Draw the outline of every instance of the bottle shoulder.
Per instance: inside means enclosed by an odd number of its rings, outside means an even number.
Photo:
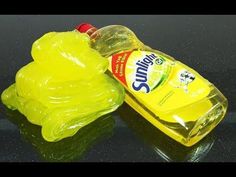
[[[111,25],[102,28],[98,30],[91,35],[91,45],[95,50],[99,51],[102,56],[107,57],[113,54],[117,53],[121,51],[139,49],[143,48],[144,44],[136,37],[135,33],[128,28],[124,26],[120,25]]]
[[[99,29],[91,35],[91,45],[94,49],[99,51],[102,56],[107,57],[119,53],[123,51],[130,51],[137,50],[153,52],[163,56],[173,61],[175,61],[176,60],[172,57],[158,50],[152,48],[142,43],[137,37],[133,31],[126,27],[121,25],[110,25]]]

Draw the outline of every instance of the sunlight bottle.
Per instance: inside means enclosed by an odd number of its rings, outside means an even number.
[[[97,50],[100,54],[108,59],[110,63],[109,68],[110,73],[125,87],[126,91],[125,101],[134,109],[146,119],[163,132],[175,140],[186,146],[192,146],[209,133],[223,118],[226,112],[228,103],[226,98],[214,85],[204,78],[198,73],[189,67],[169,56],[157,50],[155,50],[143,44],[129,28],[119,25],[112,25],[97,29],[91,25],[84,23],[75,28],[82,33],[87,33],[91,39],[91,47]]]

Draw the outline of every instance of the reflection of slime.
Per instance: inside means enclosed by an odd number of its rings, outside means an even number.
[[[39,153],[43,161],[44,160],[58,162],[72,161],[79,160],[84,157],[85,154],[97,143],[101,141],[110,137],[113,133],[114,126],[116,121],[109,115],[103,116],[96,120],[90,124],[82,128],[72,137],[66,138],[58,142],[48,142],[44,140],[42,136],[40,131],[40,127],[29,123],[25,117],[17,111],[6,110],[7,117],[10,121],[18,126],[21,134],[24,139],[35,147],[35,148]]]
[[[119,113],[122,120],[132,129],[133,129],[136,134],[147,144],[165,160],[168,161],[180,161],[195,162],[199,161],[204,158],[211,149],[214,143],[215,139],[213,133],[210,134],[203,139],[192,147],[186,147],[178,143],[170,138],[148,122],[136,112],[126,104],[124,104],[118,109],[118,113]]]
[[[34,60],[19,70],[16,75],[16,83],[13,84],[2,93],[2,101],[8,108],[17,109],[26,116],[31,123],[42,126],[42,134],[44,139],[51,142],[60,140],[67,137],[73,136],[79,129],[95,120],[99,117],[115,110],[121,105],[124,99],[124,88],[116,81],[104,73],[107,69],[108,65],[107,59],[102,57],[98,52],[90,48],[90,40],[88,36],[75,31],[69,32],[49,32],[33,43],[31,54]]]

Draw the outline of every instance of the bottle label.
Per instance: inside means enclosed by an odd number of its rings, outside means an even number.
[[[116,54],[111,57],[111,62],[110,69],[115,77],[122,83],[131,90],[138,92],[149,93],[155,89],[164,82],[167,78],[170,71],[170,64],[164,57],[153,52],[143,51],[129,51]]]
[[[173,62],[168,56],[163,55],[156,52],[135,50],[133,51],[127,51],[119,53],[114,55],[109,58],[110,63],[109,68],[113,75],[127,90],[135,99],[140,101],[141,104],[146,106],[153,112],[157,115],[160,114],[160,110],[164,112],[176,109],[196,102],[203,99],[208,95],[210,91],[209,82],[203,78],[195,71],[182,63],[178,61]],[[177,100],[178,104],[175,104]]]
[[[110,66],[109,64],[109,69],[117,80],[126,88],[126,92],[125,101],[139,113],[164,132],[171,136],[173,138],[181,142],[187,139],[193,135],[195,136],[200,135],[199,131],[202,127],[202,120],[209,120],[208,112],[214,108],[215,100],[211,99],[214,95],[210,94],[213,88],[207,80],[206,80],[199,74],[191,68],[176,60],[158,51],[145,51],[136,50],[132,51],[127,51],[115,54],[109,58]],[[190,140],[188,144],[192,143]]]

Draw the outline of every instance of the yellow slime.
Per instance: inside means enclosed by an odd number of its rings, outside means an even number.
[[[34,60],[19,70],[16,75],[16,82],[4,91],[1,96],[3,102],[9,109],[18,109],[21,113],[25,115],[30,122],[42,126],[42,135],[44,139],[51,142],[60,140],[64,138],[72,136],[81,128],[103,115],[115,110],[123,103],[124,97],[124,88],[117,82],[104,73],[107,69],[108,65],[107,59],[102,57],[99,53],[90,47],[90,37],[86,34],[82,34],[76,31],[68,32],[49,32],[33,43],[31,54]]]

